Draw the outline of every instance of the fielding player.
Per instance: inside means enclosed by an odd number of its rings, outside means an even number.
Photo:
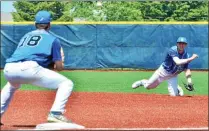
[[[189,87],[193,87],[191,76],[191,72],[188,65],[189,65],[190,62],[198,57],[198,55],[197,54],[193,54],[192,57],[190,57],[185,49],[188,43],[185,37],[179,37],[177,41],[177,45],[170,48],[167,52],[167,53],[166,57],[164,61],[161,65],[149,79],[145,79],[138,81],[137,81],[132,84],[132,88],[134,89],[140,86],[144,86],[144,88],[148,89],[152,89],[157,87],[159,84],[165,80],[169,81],[168,82],[168,89],[170,96],[183,96],[184,93],[183,92],[182,88],[179,86],[178,85],[177,76],[183,71],[185,71],[185,73]]]

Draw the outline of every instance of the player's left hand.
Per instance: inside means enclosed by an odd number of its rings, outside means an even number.
[[[184,84],[184,87],[189,91],[194,91],[194,84],[190,83],[186,84]]]

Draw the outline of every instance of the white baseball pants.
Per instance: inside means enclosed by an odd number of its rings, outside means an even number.
[[[142,80],[142,82],[145,88],[149,89],[156,88],[159,84],[165,80],[169,81],[168,82],[168,89],[170,96],[175,96],[179,95],[183,96],[183,91],[181,87],[179,86],[178,85],[177,74],[171,74],[166,71],[161,65],[150,78],[149,80]]]
[[[5,111],[6,111],[14,93],[17,89],[21,87],[22,84],[30,84],[34,85],[51,89],[57,89],[55,100],[51,109],[51,111],[58,111],[63,113],[65,110],[65,106],[70,95],[73,89],[73,82],[65,77],[56,72],[42,67],[37,64],[36,62],[32,61],[24,61],[26,62],[11,63],[7,63],[5,66],[4,71],[4,75],[8,82],[2,90],[1,93],[1,117]]]

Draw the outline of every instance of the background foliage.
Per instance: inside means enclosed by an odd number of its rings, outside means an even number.
[[[51,12],[53,16],[53,20],[58,21],[117,21],[208,21],[208,1],[140,1],[130,2],[122,1],[118,2],[110,1],[106,1],[101,3],[94,1],[62,1],[61,2],[55,1],[44,1],[46,2],[38,1],[30,1],[23,0],[14,2],[14,6],[17,11],[12,13],[14,21],[34,21],[34,15],[40,10],[47,10]]]

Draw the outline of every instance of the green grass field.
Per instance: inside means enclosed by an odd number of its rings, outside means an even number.
[[[147,93],[164,94],[168,94],[167,83],[168,82],[164,82],[160,84],[157,88],[151,90],[147,90],[142,87],[143,88],[133,89],[131,87],[132,83],[136,81],[141,79],[148,78],[152,75],[154,71],[147,72],[139,71],[125,71],[127,72],[111,71],[102,72],[96,71],[64,71],[60,73],[67,77],[73,81],[75,85],[74,90],[76,92],[117,92],[138,93]],[[208,72],[197,72],[193,71],[192,74],[192,78],[195,88],[195,92],[190,92],[184,89],[185,94],[187,95],[191,94],[200,95],[208,95]],[[21,89],[22,90],[49,90],[45,88],[42,88],[30,85],[23,85]],[[181,73],[178,78],[179,82],[179,85],[183,87],[182,80],[186,82],[186,80],[184,74],[185,73]],[[6,81],[3,75],[3,73],[1,70],[1,89],[6,83]]]

